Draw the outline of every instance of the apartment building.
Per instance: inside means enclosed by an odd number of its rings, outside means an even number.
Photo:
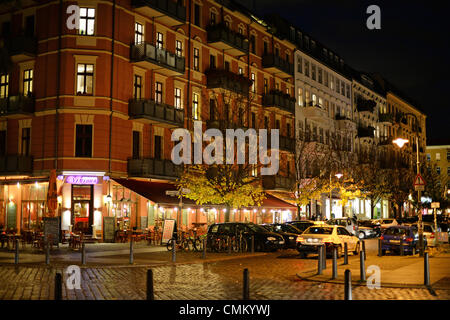
[[[220,206],[199,206],[185,198],[180,212],[178,198],[169,196],[167,192],[176,190],[173,182],[181,172],[170,160],[172,147],[171,134],[174,128],[193,129],[193,121],[202,121],[204,129],[213,126],[227,107],[225,96],[231,99],[228,107],[239,112],[227,112],[243,127],[281,129],[280,174],[263,180],[266,190],[287,191],[293,185],[294,159],[294,90],[293,73],[294,45],[271,34],[265,24],[231,1],[188,0],[182,1],[163,0],[157,1],[124,0],[55,2],[56,1],[22,1],[20,10],[9,5],[0,5],[0,25],[3,43],[10,62],[0,67],[0,164],[1,186],[0,223],[14,229],[39,227],[46,212],[46,198],[50,170],[57,171],[58,207],[62,230],[80,231],[100,237],[104,234],[106,220],[114,229],[145,228],[156,225],[169,218],[177,219],[181,225],[188,227],[225,220]],[[270,195],[261,208],[248,208],[233,212],[232,220],[263,222],[290,218],[291,212],[295,207]],[[72,28],[66,22],[72,16],[66,12],[69,5],[79,6],[79,29]],[[57,23],[48,23],[60,17]]]
[[[450,141],[447,139],[441,139],[441,141],[430,141],[426,147],[426,166],[428,171],[435,170],[436,174],[439,178],[439,182],[443,187],[444,197],[450,198]],[[450,209],[446,209],[446,214],[450,213]]]

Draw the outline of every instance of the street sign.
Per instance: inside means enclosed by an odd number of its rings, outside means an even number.
[[[436,208],[440,208],[440,203],[438,202],[432,202],[431,204],[431,208],[434,208],[432,209]]]
[[[425,187],[424,189],[424,185],[416,185],[415,187],[414,185],[415,191],[424,191]]]
[[[426,184],[424,179],[423,178],[420,174],[417,174],[417,175],[414,180],[414,187],[419,186],[425,186],[425,184]]]
[[[179,191],[175,190],[166,190],[166,195],[171,196],[177,196],[179,195]]]

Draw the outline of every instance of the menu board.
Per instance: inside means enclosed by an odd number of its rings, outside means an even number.
[[[43,219],[44,231],[44,239],[47,239],[50,234],[51,236],[53,245],[57,245],[59,244],[60,234],[60,217],[44,217]]]
[[[103,220],[103,242],[114,242],[115,240],[115,218],[113,217],[104,217]]]
[[[165,222],[164,223],[162,237],[161,244],[168,243],[169,240],[173,238],[173,234],[175,226],[175,220],[171,219],[167,219],[163,221]]]
[[[140,227],[143,230],[147,228],[148,228],[148,218],[145,216],[141,216]]]

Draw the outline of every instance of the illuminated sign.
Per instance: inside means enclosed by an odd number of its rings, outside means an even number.
[[[94,176],[67,176],[65,182],[71,184],[89,185],[98,183],[98,177]]]

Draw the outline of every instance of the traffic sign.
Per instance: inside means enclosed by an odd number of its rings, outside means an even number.
[[[426,185],[425,181],[421,175],[419,174],[418,173],[414,180],[414,187],[419,186],[424,186]]]
[[[438,202],[432,202],[431,204],[431,208],[440,208],[440,203]]]

